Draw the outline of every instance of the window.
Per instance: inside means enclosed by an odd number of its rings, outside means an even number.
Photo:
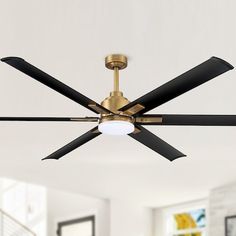
[[[174,211],[169,212],[168,216],[167,227],[168,230],[167,233],[168,236],[206,236],[206,209],[203,207],[193,207],[195,208],[180,209],[180,208]]]
[[[94,216],[90,216],[88,217],[82,218],[66,221],[58,223],[58,236],[95,236],[95,218]]]
[[[0,203],[3,210],[5,211],[17,220],[28,227],[39,236],[42,236],[46,234],[46,189],[43,187],[13,180],[4,178],[0,180]]]

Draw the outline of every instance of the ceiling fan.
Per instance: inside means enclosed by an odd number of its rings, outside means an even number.
[[[172,161],[185,155],[143,127],[143,125],[159,125],[202,126],[236,126],[236,115],[190,115],[168,114],[143,114],[208,81],[234,68],[228,62],[216,57],[212,57],[208,60],[170,81],[139,98],[132,102],[125,98],[119,88],[119,71],[127,67],[127,57],[119,54],[114,54],[106,57],[105,62],[106,67],[114,71],[114,88],[108,97],[99,104],[49,75],[19,57],[10,57],[2,58],[1,61],[6,63],[63,95],[76,102],[99,115],[99,117],[0,117],[0,121],[28,121],[83,122],[94,122],[99,124],[89,131],[43,159],[59,159],[68,153],[98,136],[103,133],[113,135],[123,135],[127,134],[134,139],[158,153],[167,159]]]

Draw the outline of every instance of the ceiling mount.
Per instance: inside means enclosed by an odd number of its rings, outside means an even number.
[[[127,134],[132,138],[156,152],[171,161],[176,159],[185,155],[157,136],[143,127],[143,125],[149,125],[156,126],[160,125],[191,126],[236,126],[236,115],[212,115],[170,114],[144,114],[147,112],[199,86],[228,71],[233,69],[233,66],[221,59],[216,57],[212,57],[204,62],[172,80],[131,102],[123,96],[123,94],[119,89],[119,71],[127,67],[127,57],[120,54],[115,54],[105,57],[105,63],[106,67],[114,71],[114,88],[109,97],[102,101],[101,105],[87,97],[70,87],[27,62],[23,59],[18,57],[9,57],[0,59],[4,62],[63,95],[99,115],[99,117],[0,117],[0,121],[22,121],[71,122],[95,122],[97,125],[92,129],[77,138],[43,159],[59,159],[75,149],[102,134],[121,135]]]
[[[118,68],[120,70],[125,69],[127,67],[128,63],[127,57],[125,55],[119,54],[110,54],[112,55],[108,55],[105,59],[105,64],[106,68],[113,70],[116,68]]]

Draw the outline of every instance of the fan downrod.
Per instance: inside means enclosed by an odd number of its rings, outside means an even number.
[[[101,104],[104,107],[116,114],[120,114],[119,108],[123,107],[129,103],[128,99],[124,97],[122,92],[120,91],[119,86],[119,70],[121,70],[127,67],[128,61],[127,62],[127,57],[121,54],[111,54],[113,55],[108,55],[105,59],[105,66],[109,69],[114,71],[114,83],[113,90],[114,91],[110,92],[110,96],[104,99]],[[102,114],[102,118],[106,115]],[[117,119],[118,115],[114,117]]]

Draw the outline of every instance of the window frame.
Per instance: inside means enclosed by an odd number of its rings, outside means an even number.
[[[57,228],[57,235],[59,236],[63,236],[61,235],[62,231],[62,227],[70,225],[77,224],[85,222],[92,222],[92,236],[95,236],[95,215],[90,215],[92,216],[81,217],[83,218],[78,218],[70,220],[59,222],[58,221]]]
[[[229,233],[228,230],[229,232],[228,227],[228,221],[232,219],[235,219],[236,221],[236,215],[232,215],[230,216],[226,216],[225,219],[225,236],[228,236],[229,234]]]

